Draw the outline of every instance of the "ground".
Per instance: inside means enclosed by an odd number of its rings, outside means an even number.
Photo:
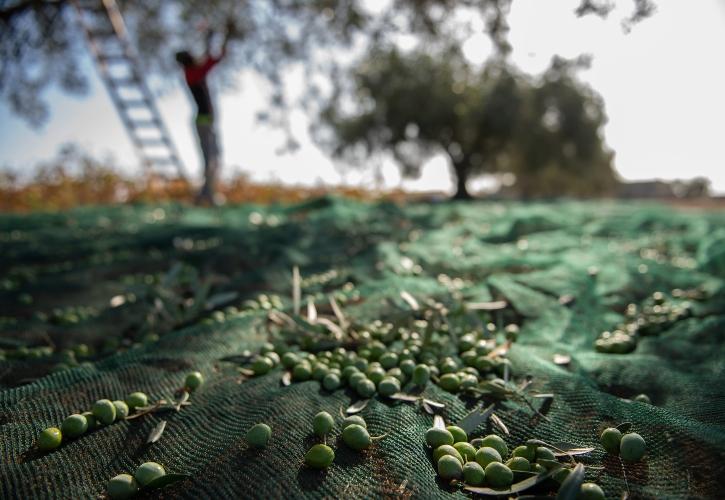
[[[582,458],[588,479],[599,483],[612,498],[628,490],[631,498],[720,496],[725,470],[725,390],[722,385],[725,354],[725,212],[681,211],[656,204],[590,203],[462,203],[420,204],[366,203],[326,197],[299,204],[266,207],[246,205],[214,209],[143,205],[77,209],[56,214],[0,215],[0,436],[1,498],[92,498],[104,493],[107,480],[150,459],[188,477],[162,490],[165,498],[410,496],[424,498],[466,495],[461,488],[439,480],[423,435],[434,419],[421,406],[375,396],[362,411],[372,435],[386,435],[363,454],[350,451],[336,435],[329,440],[337,455],[331,468],[317,473],[303,466],[303,457],[314,441],[311,419],[321,409],[335,415],[361,398],[348,389],[325,391],[318,381],[282,383],[284,370],[278,367],[263,376],[250,376],[247,350],[254,354],[270,340],[276,343],[335,342],[337,326],[348,350],[363,340],[362,331],[385,337],[379,330],[387,323],[404,332],[429,331],[444,349],[470,331],[503,339],[505,325],[516,324],[520,329],[509,351],[511,385],[531,381],[527,398],[496,401],[496,412],[511,435],[503,435],[511,448],[531,438],[595,448]],[[156,413],[106,426],[43,454],[33,448],[38,433],[103,398],[122,399],[130,392],[143,391],[153,400],[177,398],[188,371],[202,371],[205,381],[179,412]],[[626,466],[600,448],[598,437],[603,427],[627,422],[648,441],[645,460]],[[422,395],[445,405],[444,421],[455,424],[479,402],[470,394],[453,394],[431,383]],[[604,333],[640,320],[648,323],[631,336],[626,353],[598,352],[594,344]],[[261,451],[249,448],[244,433],[258,421],[272,426],[271,443]],[[300,269],[301,313],[295,316],[293,267]],[[168,422],[160,441],[147,446],[146,438],[162,418]],[[476,428],[475,436],[504,431],[489,420]],[[309,323],[315,312],[335,327]],[[556,483],[546,482],[538,493],[556,492]],[[637,394],[648,394],[651,404],[632,400]]]

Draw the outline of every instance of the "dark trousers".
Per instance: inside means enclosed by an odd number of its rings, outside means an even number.
[[[196,121],[196,127],[203,158],[204,162],[204,184],[198,197],[212,201],[215,193],[219,166],[219,149],[213,119],[204,117],[198,117]]]

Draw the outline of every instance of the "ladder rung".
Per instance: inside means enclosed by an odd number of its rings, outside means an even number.
[[[139,138],[138,143],[145,147],[164,146],[168,146],[168,141],[164,138]]]
[[[147,100],[143,99],[131,99],[123,100],[123,99],[119,101],[124,107],[129,108],[141,108],[150,107],[151,105]]]
[[[114,78],[112,77],[108,80],[115,85],[120,87],[139,86],[140,82],[138,78],[133,77],[121,78]]]
[[[129,123],[132,127],[137,128],[155,128],[160,126],[159,120],[155,119],[149,120],[130,120]]]

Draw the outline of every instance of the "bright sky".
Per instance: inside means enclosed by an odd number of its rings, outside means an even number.
[[[725,18],[725,2],[718,0],[679,1],[660,0],[657,15],[637,25],[628,36],[623,33],[618,22],[631,10],[632,2],[620,1],[623,7],[604,20],[593,17],[578,19],[571,13],[579,0],[548,2],[537,0],[515,0],[510,17],[514,62],[527,72],[543,71],[554,53],[571,58],[586,51],[594,56],[593,67],[581,75],[604,97],[609,121],[605,129],[606,142],[616,152],[615,166],[624,179],[709,177],[717,193],[725,193]],[[264,84],[245,74],[236,90],[217,96],[225,173],[241,169],[257,180],[274,180],[298,184],[339,183],[372,185],[374,174],[372,169],[362,172],[339,169],[309,140],[305,140],[307,127],[305,117],[297,113],[291,118],[302,147],[295,155],[277,156],[274,151],[283,143],[280,132],[256,125],[254,116],[265,94]],[[132,146],[99,79],[92,73],[90,94],[80,99],[52,91],[47,95],[52,104],[50,121],[38,131],[29,127],[0,102],[0,165],[26,170],[39,161],[52,157],[60,145],[73,141],[97,156],[112,156],[120,166],[132,170],[137,163]],[[192,127],[192,105],[179,77],[178,84],[159,98],[158,104],[188,169],[199,175],[200,160]],[[419,180],[402,182],[408,189],[453,188],[443,158],[432,159]],[[475,60],[484,60],[491,46],[483,35],[466,44],[467,55]],[[383,173],[387,186],[399,186],[401,181],[394,165],[385,165]]]

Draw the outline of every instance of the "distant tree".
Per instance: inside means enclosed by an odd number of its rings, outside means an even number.
[[[392,40],[400,34],[408,34],[423,39],[459,44],[468,33],[468,22],[476,16],[484,22],[485,30],[501,55],[509,52],[507,17],[512,0],[389,0],[376,9],[371,9],[365,0],[142,0],[117,0],[126,20],[132,41],[149,73],[168,79],[177,72],[170,54],[181,45],[201,44],[204,34],[199,31],[200,24],[221,29],[230,18],[237,25],[236,42],[230,49],[228,72],[249,69],[265,77],[275,88],[269,103],[273,111],[286,105],[281,76],[294,64],[301,63],[308,73],[321,75],[334,81],[342,77],[338,62],[349,59],[348,49]],[[43,92],[54,85],[69,93],[82,94],[87,90],[87,66],[81,64],[85,41],[76,21],[76,13],[70,0],[0,0],[0,99],[5,100],[13,111],[33,125],[40,125],[49,115]],[[592,14],[606,17],[614,4],[614,0],[582,0],[575,13],[580,16]],[[635,12],[626,21],[629,25],[651,14],[655,8],[650,0],[634,0]],[[309,90],[301,101],[305,103],[319,95],[313,78],[308,76]],[[277,112],[269,116],[281,119],[286,114]],[[93,0],[78,0],[88,5]]]
[[[555,57],[547,71],[529,89],[526,109],[521,114],[521,122],[512,152],[511,170],[516,176],[516,191],[523,197],[566,195],[575,196],[589,196],[607,194],[617,187],[617,179],[612,166],[613,154],[604,144],[603,127],[606,122],[603,100],[593,89],[576,78],[576,70],[588,67],[589,58],[581,57],[573,61]]]
[[[605,120],[602,100],[587,86],[576,79],[575,72],[585,62],[556,59],[542,77],[534,79],[518,72],[499,59],[478,70],[473,68],[455,47],[436,55],[420,51],[405,54],[394,48],[377,48],[354,72],[352,89],[331,102],[322,114],[322,120],[328,127],[317,138],[335,155],[351,162],[364,163],[369,156],[390,151],[401,167],[404,176],[416,176],[427,159],[441,152],[448,157],[456,187],[455,199],[470,199],[467,183],[471,177],[484,173],[510,172],[517,176],[516,190],[524,196],[553,194],[590,195],[606,191],[615,182],[611,163],[612,155],[605,147],[600,133]]]

